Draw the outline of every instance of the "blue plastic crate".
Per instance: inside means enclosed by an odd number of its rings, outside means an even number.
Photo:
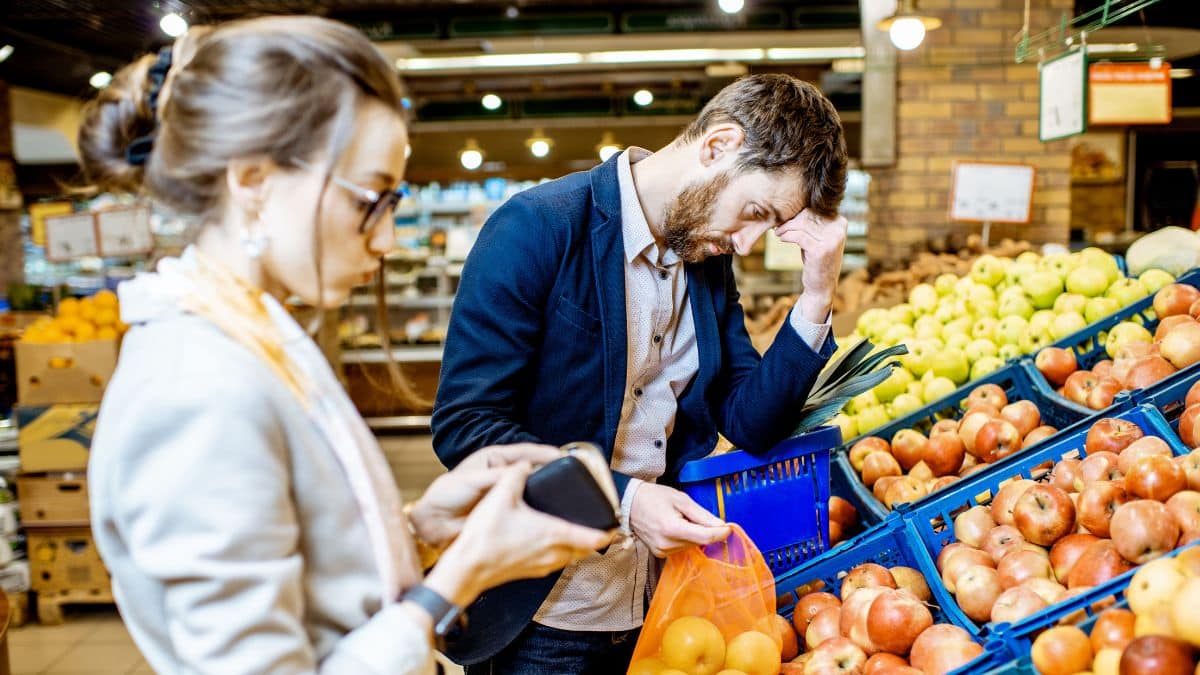
[[[1200,378],[1200,363],[1187,368],[1151,386],[1133,393],[1133,398],[1137,403],[1150,405],[1158,410],[1164,417],[1174,430],[1178,430],[1179,419],[1185,407],[1185,401],[1188,391]]]
[[[830,452],[842,441],[838,427],[822,427],[805,435],[786,440],[761,457],[736,451],[687,463],[682,467],[679,477],[680,488],[699,504],[726,521],[739,523],[757,546],[774,573],[779,574],[824,552],[829,547],[828,504],[830,493]]]
[[[1059,406],[1036,388],[1026,366],[1017,360],[1000,369],[962,387],[952,394],[910,414],[895,420],[867,435],[883,438],[890,442],[893,436],[902,429],[913,428],[925,434],[939,419],[959,419],[964,413],[961,403],[974,388],[986,384],[995,384],[1004,389],[1010,401],[1025,400],[1033,402],[1040,411],[1043,422],[1061,430],[1087,417],[1095,415],[1097,411],[1082,412],[1073,408]],[[862,482],[858,474],[850,464],[848,452],[853,443],[844,446],[835,453],[833,471],[840,474],[850,486],[853,496],[850,500],[859,510],[861,519],[868,523],[880,522],[889,514],[888,510]],[[901,506],[901,510],[907,510],[936,497],[937,492],[922,500]],[[1041,446],[1051,441],[1052,437],[1030,448]]]
[[[1157,328],[1159,321],[1152,311],[1153,296],[1149,296],[1113,314],[1090,325],[1084,329],[1052,344],[1051,346],[1072,350],[1081,369],[1090,369],[1101,361],[1109,358],[1106,352],[1104,338],[1111,329],[1122,322],[1132,319],[1139,320],[1151,333]],[[1032,374],[1031,380],[1042,396],[1055,402],[1058,406],[1076,410],[1085,414],[1092,415],[1098,412],[1060,396],[1033,365],[1034,355],[1025,360]],[[1177,282],[1200,288],[1200,268],[1189,272],[1180,277]]]
[[[1010,456],[986,470],[971,475],[949,486],[932,498],[903,514],[903,518],[911,525],[921,542],[920,551],[930,566],[946,545],[954,542],[953,517],[963,510],[979,504],[987,504],[1003,482],[1016,477],[1036,479],[1043,477],[1049,472],[1037,466],[1067,458],[1081,458],[1087,456],[1084,446],[1087,433],[1094,421],[1088,418],[1065,430],[1055,439],[1035,447],[1028,452]],[[1176,456],[1188,452],[1158,411],[1148,404],[1131,408],[1111,416],[1136,423],[1147,436],[1156,436],[1164,439]],[[944,608],[953,622],[976,634],[993,633],[1004,628],[978,625],[961,612],[956,602],[952,601]]]

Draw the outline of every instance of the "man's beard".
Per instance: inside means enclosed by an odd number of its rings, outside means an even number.
[[[699,236],[709,227],[718,197],[732,180],[727,171],[715,177],[706,183],[686,187],[666,209],[664,215],[665,244],[686,263],[697,263],[713,255],[708,246],[713,243],[724,253],[730,253],[728,239],[704,239]]]

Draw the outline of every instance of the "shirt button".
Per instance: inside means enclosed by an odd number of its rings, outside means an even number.
[[[655,335],[653,339],[654,343],[660,343],[662,338],[660,335]]]
[[[655,440],[653,445],[657,448],[662,448],[663,446],[663,441],[661,440]]]
[[[643,392],[643,390],[639,387],[634,389],[634,395],[638,397],[642,396]]]
[[[669,274],[668,273],[668,272],[664,270],[660,270],[659,275],[660,275],[660,279],[664,280],[668,279]]]

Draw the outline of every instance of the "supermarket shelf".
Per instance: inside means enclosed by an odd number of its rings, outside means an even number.
[[[393,347],[392,354],[395,361],[403,363],[432,362],[442,361],[443,345],[438,345]],[[386,362],[385,354],[381,348],[367,349],[347,350],[342,353],[341,360],[342,364],[357,364],[380,363]]]
[[[411,298],[396,294],[387,294],[385,303],[391,308],[426,309],[450,308],[453,303],[453,297],[421,297]],[[354,307],[375,307],[376,299],[374,295],[368,296],[356,296],[351,298],[349,304]]]
[[[17,442],[18,432],[16,426],[8,426],[4,427],[0,427],[0,453],[17,452]]]
[[[398,430],[429,429],[431,422],[431,417],[427,415],[413,415],[407,416],[370,417],[365,419],[369,427],[374,430]]]

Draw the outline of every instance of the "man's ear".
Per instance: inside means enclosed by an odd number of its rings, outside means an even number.
[[[711,127],[707,129],[701,139],[700,146],[700,161],[703,166],[708,167],[716,164],[731,163],[740,151],[745,141],[745,132],[739,125],[732,123],[722,123]]]
[[[266,197],[267,184],[269,177],[279,170],[278,164],[266,157],[252,157],[250,158],[236,158],[230,161],[226,171],[226,182],[230,202],[244,212],[258,214]]]

